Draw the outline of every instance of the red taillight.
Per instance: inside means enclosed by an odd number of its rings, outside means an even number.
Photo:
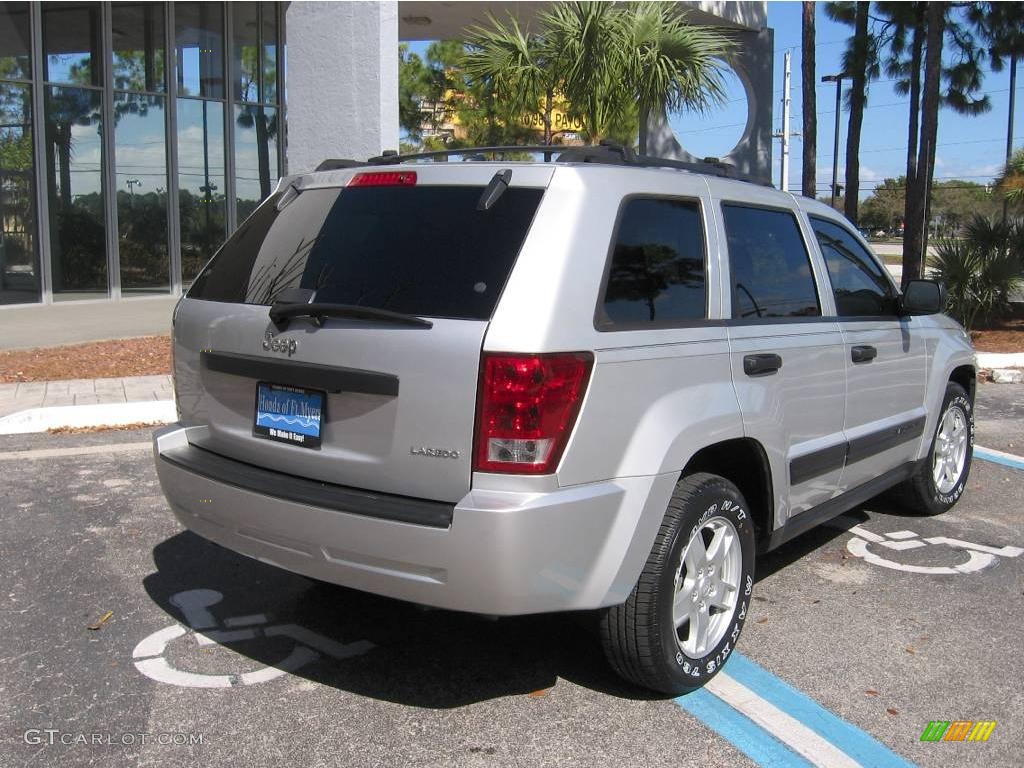
[[[390,171],[386,172],[363,172],[355,174],[348,183],[347,187],[399,186],[414,186],[417,182],[417,175],[415,171]]]
[[[594,357],[588,353],[564,353],[541,355],[520,355],[484,353],[479,391],[474,466],[476,471],[531,474],[543,474],[555,471],[575,421],[585,393]]]

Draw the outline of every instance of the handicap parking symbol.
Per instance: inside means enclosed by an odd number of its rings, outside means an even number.
[[[266,614],[255,614],[224,619],[223,626],[209,609],[223,600],[223,595],[218,591],[207,589],[194,589],[174,594],[169,601],[184,614],[187,626],[176,623],[151,634],[138,643],[133,652],[133,663],[141,673],[158,682],[185,687],[208,688],[224,688],[268,682],[302,667],[324,656],[340,660],[364,654],[376,646],[365,640],[342,644],[295,623],[269,624]],[[206,674],[176,668],[167,659],[165,653],[170,642],[190,635],[198,648],[206,648],[219,644],[238,642],[260,638],[284,637],[294,641],[294,647],[280,663],[253,671],[238,673]]]
[[[849,553],[874,565],[894,570],[913,573],[937,575],[967,574],[981,571],[996,564],[999,558],[1015,558],[1024,553],[1024,549],[1012,546],[995,547],[943,536],[931,537],[922,537],[910,530],[900,530],[881,535],[867,530],[859,525],[853,525],[847,529],[854,536],[846,543]],[[899,562],[892,553],[930,546],[941,546],[947,550],[954,562],[950,565],[918,565]],[[878,552],[877,548],[888,550],[884,556]],[[967,554],[967,559],[963,561],[963,554]]]

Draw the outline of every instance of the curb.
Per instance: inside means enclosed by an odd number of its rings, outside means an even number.
[[[977,367],[980,369],[991,369],[1024,368],[1024,353],[992,353],[976,352]]]
[[[40,407],[17,412],[0,418],[0,435],[38,433],[57,428],[71,428],[107,426],[117,426],[139,423],[171,423],[178,420],[174,400],[139,402]]]

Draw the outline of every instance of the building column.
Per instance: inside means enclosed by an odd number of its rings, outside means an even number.
[[[291,2],[286,11],[287,47],[287,158],[289,174],[313,170],[325,157],[365,159],[389,149],[397,150],[399,142],[398,107],[398,3],[394,0],[379,2]]]

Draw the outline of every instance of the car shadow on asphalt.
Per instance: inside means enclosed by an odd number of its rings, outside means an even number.
[[[291,673],[317,683],[375,699],[411,706],[447,709],[513,695],[540,695],[562,679],[617,698],[654,701],[668,697],[621,681],[605,661],[598,636],[596,612],[562,613],[493,619],[465,613],[423,608],[407,603],[309,579],[238,554],[184,531],[158,544],[152,551],[157,570],[145,578],[144,586],[152,600],[176,622],[190,624],[172,598],[190,590],[214,590],[224,597],[209,609],[223,628],[227,619],[264,614],[268,626],[299,625],[343,646],[363,642],[373,643],[372,650],[338,660],[325,654]],[[828,524],[817,527],[758,559],[756,580],[765,579],[842,536],[851,525],[868,519],[865,509],[886,514],[901,514],[894,505],[874,501]],[[284,637],[260,637],[221,644],[263,666],[280,665],[294,644]]]
[[[767,578],[799,561],[817,550],[830,544],[839,537],[845,535],[853,525],[864,523],[871,519],[871,515],[884,515],[894,517],[913,517],[920,518],[920,514],[908,510],[887,494],[884,494],[811,529],[772,551],[760,554],[756,565],[755,583]]]
[[[447,709],[512,695],[541,695],[562,679],[621,699],[654,700],[666,697],[622,682],[606,663],[597,634],[594,612],[513,617],[494,619],[444,610],[425,610],[412,604],[310,580],[223,549],[186,530],[160,543],[152,550],[157,570],[144,579],[144,587],[154,602],[174,620],[187,626],[189,622],[172,600],[176,594],[196,589],[215,590],[224,597],[209,609],[223,626],[224,619],[265,614],[269,625],[296,624],[343,645],[367,641],[375,646],[366,653],[339,660],[325,656],[296,670],[292,674],[334,688],[385,701],[411,706]],[[261,665],[276,666],[288,653],[290,643],[279,637],[261,637],[223,645]]]

